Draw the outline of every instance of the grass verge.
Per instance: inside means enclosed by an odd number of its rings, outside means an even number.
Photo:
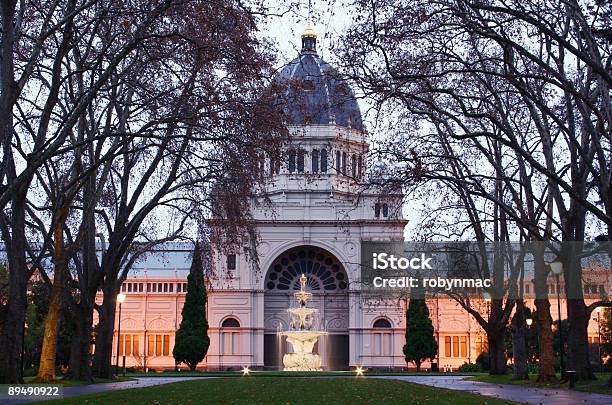
[[[428,387],[396,380],[357,378],[306,378],[284,377],[256,378],[246,377],[241,379],[231,378],[218,378],[174,383],[151,387],[108,392],[58,400],[44,403],[81,404],[154,404],[158,405],[181,404],[282,405],[344,405],[384,404],[389,405],[414,404],[464,405],[483,404],[492,405],[513,404],[517,403],[473,394]]]

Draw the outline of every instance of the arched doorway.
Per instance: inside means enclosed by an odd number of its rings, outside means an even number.
[[[335,256],[326,250],[315,246],[300,246],[288,250],[277,257],[268,270],[265,278],[264,311],[264,366],[270,369],[282,369],[282,355],[287,351],[286,343],[279,337],[277,331],[288,329],[288,318],[286,310],[290,306],[294,291],[299,290],[299,278],[303,273],[307,278],[307,289],[314,294],[309,306],[319,308],[320,322],[329,334],[319,339],[319,344],[315,347],[314,352],[320,354],[324,368],[330,370],[346,370],[349,365],[349,340],[348,321],[349,317],[348,298],[348,289],[349,281],[343,265]]]

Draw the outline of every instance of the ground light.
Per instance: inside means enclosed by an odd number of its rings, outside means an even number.
[[[359,377],[364,375],[365,369],[361,366],[357,366],[355,370],[356,376]]]
[[[248,366],[244,366],[242,372],[243,376],[247,376],[250,375],[250,371],[251,371]]]

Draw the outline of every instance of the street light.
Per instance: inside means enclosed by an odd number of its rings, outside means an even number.
[[[26,352],[25,347],[25,337],[28,326],[27,322],[24,322],[21,345],[21,375],[23,378],[24,370],[24,360]]]
[[[600,372],[603,372],[603,367],[601,351],[601,334],[600,319],[601,307],[597,307],[595,310],[596,314],[597,312],[597,316],[596,320],[598,324],[598,357],[600,368]]]
[[[558,320],[559,342],[560,363],[561,369],[561,378],[564,379],[564,370],[565,372],[564,364],[563,341],[563,337],[561,321],[560,293],[560,276],[563,271],[563,264],[560,260],[556,260],[552,262],[551,261],[550,266],[551,272],[555,275],[556,281],[557,302],[558,312]]]
[[[119,363],[120,341],[120,336],[121,318],[121,314],[122,304],[125,300],[126,296],[125,294],[119,293],[117,296],[117,302],[119,302],[118,328],[117,337],[117,341],[116,362],[116,375],[119,376],[118,367],[119,369]]]

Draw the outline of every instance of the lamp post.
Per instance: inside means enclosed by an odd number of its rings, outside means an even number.
[[[25,348],[25,337],[28,326],[27,322],[24,322],[22,337],[21,346],[21,365],[20,363],[21,369],[21,375],[23,378],[24,370],[24,360],[26,351]]]
[[[600,367],[600,372],[603,372],[603,367],[601,351],[601,336],[600,319],[601,307],[597,307],[595,310],[596,314],[597,312],[597,316],[596,320],[598,324],[598,359]]]
[[[563,264],[560,260],[556,260],[550,263],[551,272],[555,275],[556,281],[557,302],[558,312],[558,320],[559,342],[560,363],[561,371],[561,377],[563,380],[565,371],[564,362],[564,354],[563,335],[561,321],[560,291],[560,276],[563,271]]]
[[[121,293],[117,295],[117,300],[119,303],[118,327],[117,338],[116,364],[116,373],[115,373],[118,377],[119,373],[118,371],[119,365],[120,342],[121,313],[122,305],[122,303],[125,301],[126,295]]]
[[[531,327],[533,323],[533,319],[531,318],[526,318],[525,323],[526,321],[527,328],[528,328],[525,334],[526,334],[526,339],[527,353],[528,361],[532,359],[530,355],[530,348],[531,332],[530,327]]]

